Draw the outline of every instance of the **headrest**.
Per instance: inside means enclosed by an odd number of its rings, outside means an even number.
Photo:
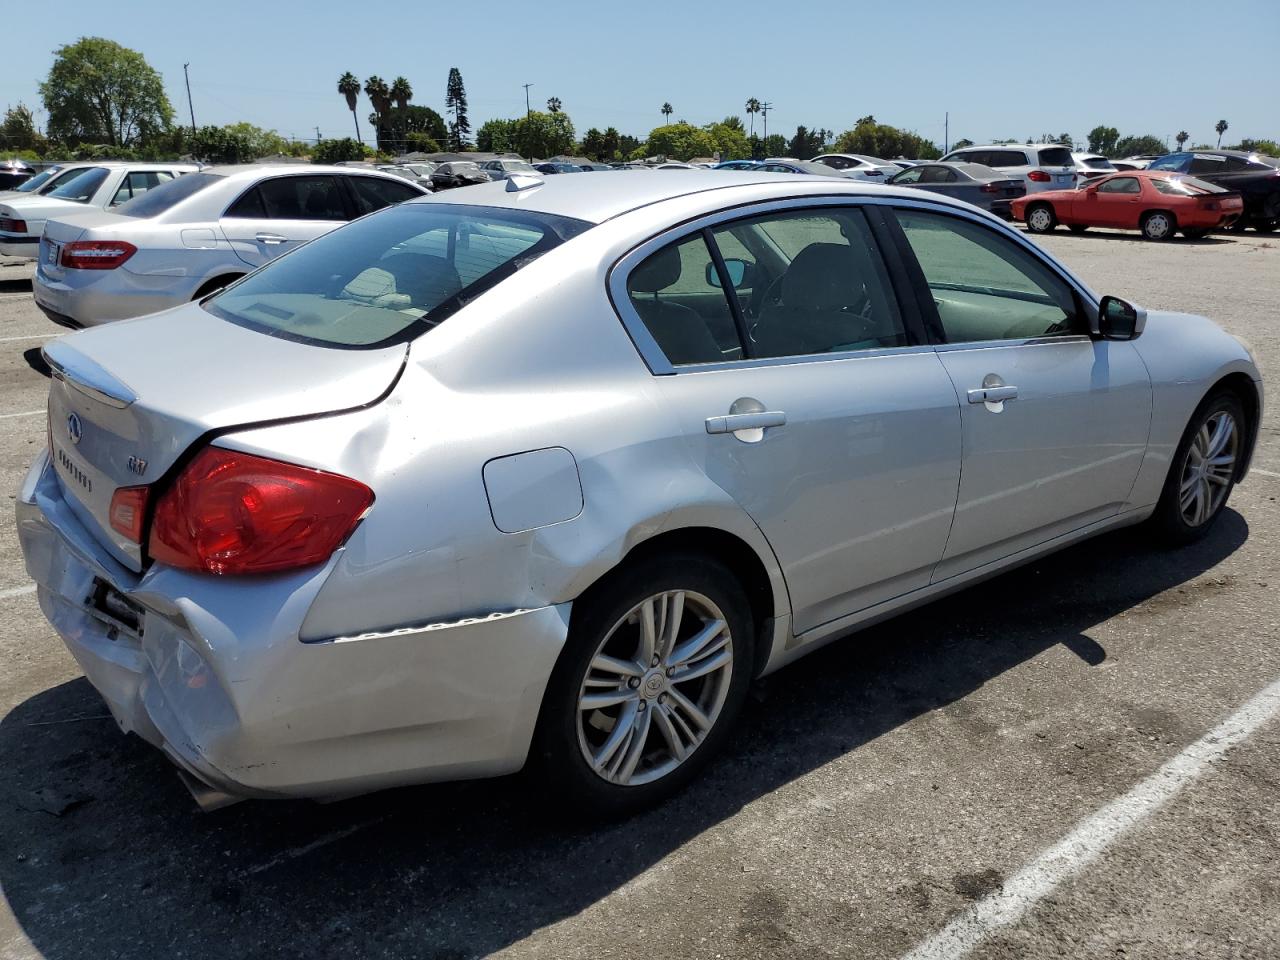
[[[655,293],[673,285],[680,279],[682,267],[679,251],[676,246],[667,246],[649,257],[633,270],[628,281],[629,290],[633,293]]]
[[[781,294],[783,303],[790,308],[821,310],[838,309],[855,304],[861,298],[861,282],[856,261],[850,248],[846,245],[831,243],[814,243],[803,249],[794,259],[783,276]]]

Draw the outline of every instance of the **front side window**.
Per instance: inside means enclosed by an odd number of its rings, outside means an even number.
[[[1002,340],[1018,340],[1078,333],[1076,300],[1069,285],[1031,253],[992,230],[961,218],[901,208],[896,214],[928,284],[948,343]]]
[[[409,340],[437,326],[478,296],[551,249],[590,227],[584,221],[533,212],[450,204],[408,204],[391,207],[318,238],[262,268],[203,304],[205,309],[227,321],[274,336],[324,346],[351,348],[376,347]]]
[[[1141,192],[1141,185],[1138,177],[1126,176],[1117,176],[1103,181],[1098,188],[1098,193],[1131,194],[1137,194]]]
[[[919,182],[924,172],[927,168],[921,167],[910,168],[890,179],[893,184],[913,184]]]
[[[90,167],[70,171],[65,178],[59,178],[58,185],[48,192],[47,196],[81,203],[89,202],[106,180],[110,172],[107,168]]]
[[[356,200],[357,215],[362,215],[420,196],[421,192],[405,184],[381,178],[354,176],[348,179],[353,188]]]

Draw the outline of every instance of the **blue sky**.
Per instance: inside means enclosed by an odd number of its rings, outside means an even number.
[[[1101,122],[1127,133],[1171,137],[1185,127],[1194,142],[1214,142],[1213,123],[1226,117],[1231,143],[1242,137],[1280,139],[1280,103],[1272,74],[1280,28],[1280,0],[1235,0],[1214,8],[1199,0],[1123,0],[1085,8],[1069,2],[874,0],[804,4],[740,0],[731,3],[589,0],[390,3],[325,0],[216,0],[198,5],[140,0],[109,4],[64,0],[48,13],[33,9],[9,19],[0,105],[26,102],[44,123],[37,85],[47,74],[55,48],[85,35],[103,36],[140,51],[163,76],[179,119],[188,117],[182,65],[189,60],[197,124],[248,121],[300,139],[350,134],[352,119],[334,85],[341,72],[409,78],[417,102],[442,112],[448,68],[458,66],[466,83],[473,129],[490,117],[515,117],[525,109],[523,83],[530,82],[534,107],[557,95],[579,131],[611,125],[640,138],[661,122],[660,105],[670,100],[676,118],[699,124],[742,112],[748,96],[773,102],[769,130],[790,135],[798,124],[843,131],[867,113],[943,144],[945,112],[950,111],[950,138],[989,139],[1067,132],[1080,138]],[[360,119],[367,138],[368,99],[361,97]]]

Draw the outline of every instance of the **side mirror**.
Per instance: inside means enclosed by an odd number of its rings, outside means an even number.
[[[1136,338],[1144,331],[1147,314],[1146,310],[1118,297],[1107,295],[1102,298],[1099,308],[1096,334],[1107,340],[1128,341]]]
[[[731,258],[724,261],[726,269],[734,289],[753,286],[754,265],[741,259]],[[719,273],[716,268],[714,263],[707,263],[705,270],[706,281],[708,285],[718,288],[722,286]]]

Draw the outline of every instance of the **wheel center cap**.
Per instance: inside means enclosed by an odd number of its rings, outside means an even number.
[[[640,692],[647,699],[653,699],[663,693],[666,687],[666,677],[662,670],[653,670],[644,679],[641,685]]]

